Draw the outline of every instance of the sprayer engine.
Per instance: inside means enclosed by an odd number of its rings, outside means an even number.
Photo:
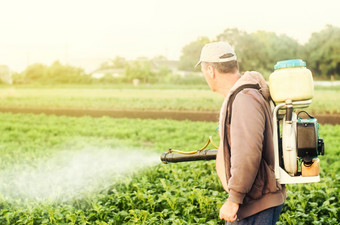
[[[316,119],[305,111],[300,111],[297,115],[295,111],[296,109],[305,108],[311,103],[311,100],[303,101],[293,101],[288,100],[284,103],[282,103],[275,106],[273,112],[273,125],[274,130],[273,137],[275,160],[275,172],[276,178],[281,184],[296,183],[303,183],[316,182],[320,181],[319,173],[320,163],[318,156],[324,154],[324,146],[323,139],[319,139],[318,130],[319,125]],[[305,118],[299,117],[302,113],[306,114],[309,118]]]
[[[317,155],[324,155],[324,144],[323,139],[319,139],[319,125],[317,122],[316,118],[313,117],[306,112],[305,111],[301,111],[298,115],[303,112],[307,114],[310,117],[307,119],[298,118],[297,123],[297,148],[298,152],[297,154],[300,159],[302,159],[305,164],[312,164],[313,157],[314,158],[319,156]]]

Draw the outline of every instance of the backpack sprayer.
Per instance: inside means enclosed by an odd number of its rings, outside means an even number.
[[[314,90],[313,80],[311,72],[307,69],[304,61],[299,59],[278,62],[274,67],[275,71],[269,76],[269,88],[273,102],[271,102],[273,117],[273,136],[275,163],[275,178],[282,184],[319,182],[320,161],[317,155],[324,155],[324,144],[323,139],[320,139],[318,133],[319,125],[316,119],[305,111],[295,112],[299,110],[306,108],[311,104]],[[191,152],[187,152],[171,149],[167,152],[161,155],[161,161],[164,163],[171,163],[188,161],[207,160],[215,160],[218,147],[213,142],[210,136],[208,141],[201,149]],[[217,149],[206,149],[210,143]],[[298,117],[303,114],[306,114],[308,118]]]

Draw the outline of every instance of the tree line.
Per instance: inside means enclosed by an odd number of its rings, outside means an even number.
[[[176,65],[178,69],[169,68],[166,64],[158,66],[156,62],[170,62],[165,57],[159,56],[152,59],[140,58],[136,60],[130,61],[118,56],[101,64],[97,70],[108,71],[114,69],[120,69],[121,75],[116,77],[109,73],[99,79],[93,78],[90,74],[86,74],[83,69],[68,65],[64,65],[57,61],[49,66],[38,63],[28,66],[23,72],[12,74],[12,80],[14,84],[41,83],[43,84],[48,83],[52,84],[65,83],[82,83],[86,84],[97,83],[129,83],[137,79],[142,83],[158,83],[191,84],[204,83],[204,79],[193,74],[201,69],[194,67],[199,59],[201,50],[204,45],[212,41],[227,41],[233,46],[237,55],[241,72],[255,70],[260,72],[267,78],[273,71],[274,64],[279,61],[291,59],[302,59],[307,62],[307,66],[312,72],[314,77],[318,79],[340,79],[340,28],[328,24],[324,29],[319,32],[313,33],[307,43],[302,45],[295,40],[286,35],[277,35],[276,33],[264,31],[258,31],[250,33],[234,28],[228,28],[211,41],[208,37],[200,37],[184,46],[182,52],[180,59]],[[9,71],[6,66],[2,66],[0,73],[1,79]],[[179,70],[182,71],[187,71],[185,76],[177,74]]]
[[[276,33],[264,31],[257,31],[253,33],[249,33],[235,28],[229,28],[217,36],[214,40],[210,40],[206,37],[201,37],[185,46],[182,51],[182,55],[180,59],[180,69],[192,69],[199,59],[201,48],[207,43],[212,41],[228,41],[233,47],[237,55],[241,71],[255,70],[260,72],[267,78],[273,71],[274,64],[279,61],[291,59],[302,59],[307,63],[307,67],[312,71],[313,76],[321,78],[339,78],[340,74],[340,28],[332,25],[327,25],[324,29],[319,32],[313,33],[307,43],[302,45],[295,40],[286,35],[277,35]]]
[[[169,83],[174,84],[203,84],[204,80],[202,77],[195,75],[189,72],[187,76],[182,76],[171,71],[168,67],[155,65],[154,60],[150,60],[145,58],[131,61],[128,61],[121,57],[116,57],[115,59],[107,61],[101,64],[97,70],[90,74],[87,73],[81,68],[63,64],[58,61],[56,61],[49,66],[40,63],[36,63],[28,66],[24,71],[19,73],[17,72],[13,73],[11,77],[11,83],[16,84],[122,84],[133,83],[133,81],[138,80],[138,83],[148,84],[161,83],[165,84]],[[3,66],[3,71],[0,64],[0,83],[8,83],[1,77],[5,78],[9,72],[8,66]],[[100,78],[96,78],[93,74],[97,72],[103,73]],[[119,73],[117,77],[116,74],[117,70]]]

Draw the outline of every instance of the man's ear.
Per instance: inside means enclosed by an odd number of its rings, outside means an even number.
[[[215,68],[213,66],[209,65],[208,64],[207,69],[208,73],[211,78],[214,79],[215,77]]]

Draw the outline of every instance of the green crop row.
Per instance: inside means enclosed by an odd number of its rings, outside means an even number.
[[[217,178],[214,161],[171,164],[162,164],[159,160],[160,154],[170,148],[189,150],[200,149],[210,135],[218,143],[216,123],[163,120],[116,119],[105,117],[99,118],[83,117],[77,118],[40,115],[0,113],[0,224],[224,224],[218,217],[218,210],[227,197]],[[321,182],[312,184],[287,185],[288,198],[286,202],[278,224],[338,224],[339,219],[340,142],[338,137],[340,126],[321,125],[319,135],[325,139],[326,155],[321,158]],[[81,168],[87,175],[93,169],[101,166],[94,161],[99,160],[107,163],[102,157],[95,157],[102,151],[114,152],[118,149],[122,149],[116,159],[108,157],[109,161],[108,164],[126,160],[125,155],[132,156],[129,152],[133,149],[140,153],[133,152],[141,159],[134,164],[146,165],[138,168],[131,164],[131,171],[125,166],[126,172],[120,171],[111,176],[110,171],[100,169],[98,174],[107,173],[96,187],[90,190],[80,187],[79,192],[70,193],[66,190],[74,187],[64,186],[59,182],[70,182],[68,173],[79,168],[65,163],[75,155],[80,158],[84,152],[93,156],[92,160],[81,158],[87,167]],[[40,198],[25,192],[32,185],[42,192],[40,188],[45,187],[47,194]],[[50,170],[55,179],[49,180],[44,176],[39,180],[32,173]],[[48,195],[49,192],[56,191],[55,186],[60,187],[59,193],[69,193],[71,198],[65,198],[61,195]],[[54,163],[53,158],[64,154],[67,158]],[[34,181],[40,181],[37,187],[26,178],[33,178]],[[60,181],[50,186],[41,186],[54,180]],[[90,179],[89,185],[96,182],[96,177],[84,177]],[[146,163],[148,158],[155,158],[152,164]],[[62,170],[63,165],[67,165],[72,170]],[[23,186],[15,186],[23,180]]]
[[[44,108],[98,109],[126,109],[159,110],[181,110],[204,111],[218,111],[224,99],[218,94],[214,93],[207,89],[119,89],[71,88],[0,88],[1,107],[6,107],[23,108],[27,107]],[[340,113],[340,88],[334,87],[325,88],[317,87],[315,90],[315,95],[309,111],[312,113]]]

